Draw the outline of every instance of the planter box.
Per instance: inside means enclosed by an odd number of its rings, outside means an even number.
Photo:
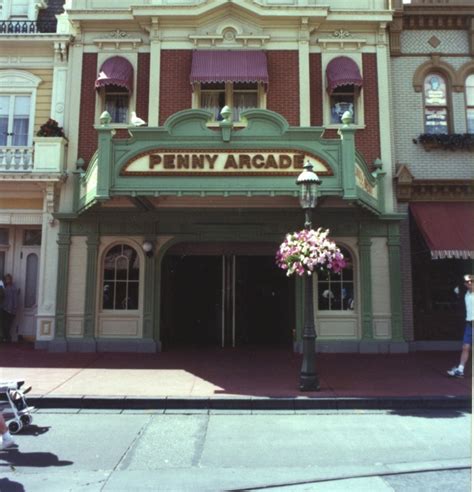
[[[67,140],[62,137],[36,137],[34,140],[33,172],[61,173],[64,171],[65,153],[65,148],[67,144]]]

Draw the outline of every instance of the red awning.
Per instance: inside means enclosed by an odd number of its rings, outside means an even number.
[[[432,259],[457,258],[465,259],[474,258],[474,203],[435,203],[422,202],[409,204],[413,216],[431,252]]]
[[[191,84],[196,82],[205,83],[234,82],[247,82],[245,83],[258,82],[268,84],[268,75],[266,54],[262,51],[219,51],[199,50],[193,52],[192,66],[190,78]]]
[[[327,88],[330,95],[338,87],[346,85],[353,85],[360,88],[363,84],[363,80],[356,62],[350,58],[345,56],[341,56],[335,58],[330,61],[326,68],[327,84]]]
[[[133,86],[133,65],[126,59],[119,56],[115,56],[106,60],[101,67],[98,77],[95,83],[95,88],[98,88],[112,85],[126,88],[131,93]]]

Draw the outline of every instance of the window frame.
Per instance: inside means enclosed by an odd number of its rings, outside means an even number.
[[[28,138],[26,147],[32,147],[33,143],[36,109],[36,104],[37,92],[39,85],[43,82],[40,78],[30,73],[17,70],[2,70],[0,73],[0,95],[5,96],[30,96],[30,107],[28,131]],[[14,147],[7,142],[7,145],[2,147]],[[24,146],[16,146],[19,148],[24,148]]]
[[[337,245],[344,253],[347,263],[351,265],[352,275],[352,280],[343,280],[343,270],[340,275],[340,279],[332,280],[320,280],[320,277],[317,272],[314,276],[314,297],[313,301],[315,306],[315,310],[319,316],[348,314],[346,315],[358,315],[360,304],[358,297],[355,262],[355,256],[349,247],[338,242]],[[321,309],[319,301],[320,285],[323,283],[331,284],[335,280],[342,288],[345,283],[351,283],[353,295],[352,299],[354,303],[352,310],[350,307],[344,309]]]
[[[241,92],[256,93],[257,97],[257,104],[256,109],[266,109],[266,96],[265,85],[260,82],[256,82],[256,89],[242,89],[240,88],[234,89],[234,84],[240,84],[240,82],[224,82],[224,88],[206,89],[205,87],[212,84],[198,83],[194,84],[193,90],[192,109],[201,109],[202,93],[224,92],[225,98],[225,105],[229,106],[234,111],[234,92]],[[246,126],[245,120],[240,119],[238,120],[233,120],[234,126]],[[213,119],[208,122],[208,126],[219,126],[219,119]]]
[[[128,117],[130,120],[131,113],[136,107],[137,102],[136,99],[137,75],[138,61],[138,53],[123,53],[119,51],[112,52],[98,53],[97,60],[96,74],[98,74],[102,66],[109,58],[113,58],[119,56],[129,61],[133,68],[133,90],[128,93],[129,97],[128,106]],[[105,93],[105,88],[103,87],[94,90],[96,94],[95,119],[96,124],[99,124],[100,116],[105,110],[105,104],[106,100]],[[111,123],[110,126],[114,128],[126,128],[130,126],[130,122],[128,121],[124,123]]]
[[[468,114],[469,110],[473,112],[473,119],[474,117],[474,72],[467,74],[465,80],[465,84],[464,88],[466,115],[466,133],[474,134],[474,122],[471,131],[469,131],[469,121]],[[472,104],[469,104],[468,97],[468,88],[472,88]],[[468,81],[471,77],[472,81],[472,85],[468,86]]]
[[[142,250],[138,245],[125,240],[118,240],[107,245],[103,251],[101,256],[100,271],[100,276],[98,294],[98,307],[97,312],[103,315],[110,315],[117,316],[121,315],[126,316],[142,314],[143,299],[144,267],[144,262]],[[103,294],[106,282],[105,275],[105,261],[109,252],[117,246],[128,247],[134,250],[137,255],[138,263],[139,262],[137,288],[138,298],[137,307],[133,309],[116,309],[104,308],[103,298]]]
[[[453,127],[451,119],[452,112],[451,107],[452,93],[450,85],[450,80],[448,76],[436,70],[427,70],[423,77],[422,90],[423,118],[423,133],[428,134],[444,134],[449,135],[453,133]],[[426,92],[426,83],[427,79],[435,76],[441,78],[444,82],[446,88],[446,92],[445,96],[446,100],[446,105],[432,105],[426,104],[427,95]],[[426,117],[428,108],[432,110],[443,108],[446,109],[446,117],[447,129],[446,133],[427,132]]]
[[[344,124],[340,123],[331,123],[332,95],[328,93],[326,71],[328,64],[334,59],[344,56],[352,59],[357,65],[364,81],[364,77],[362,59],[362,53],[350,54],[346,52],[330,53],[322,53],[322,62],[321,81],[323,89],[323,96],[322,100],[323,110],[323,127],[330,129],[339,129]],[[366,127],[365,121],[364,100],[364,84],[358,89],[354,86],[354,107],[356,118],[353,122],[354,128],[363,129]],[[312,104],[317,104],[317,101],[312,101]]]

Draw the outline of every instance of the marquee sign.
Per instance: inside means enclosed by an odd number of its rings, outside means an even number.
[[[122,169],[120,174],[124,176],[219,176],[228,175],[277,176],[293,176],[301,172],[306,161],[312,162],[315,173],[323,175],[333,175],[332,171],[328,164],[321,159],[309,153],[290,150],[278,150],[274,151],[268,150],[227,150],[223,151],[209,150],[182,151],[163,149],[157,149],[145,154],[141,154],[128,161]]]

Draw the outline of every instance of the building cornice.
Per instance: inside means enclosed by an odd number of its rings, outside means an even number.
[[[463,201],[474,202],[474,180],[430,179],[415,179],[407,165],[403,164],[399,166],[395,176],[396,197],[399,202],[432,201],[437,201],[452,202]]]

